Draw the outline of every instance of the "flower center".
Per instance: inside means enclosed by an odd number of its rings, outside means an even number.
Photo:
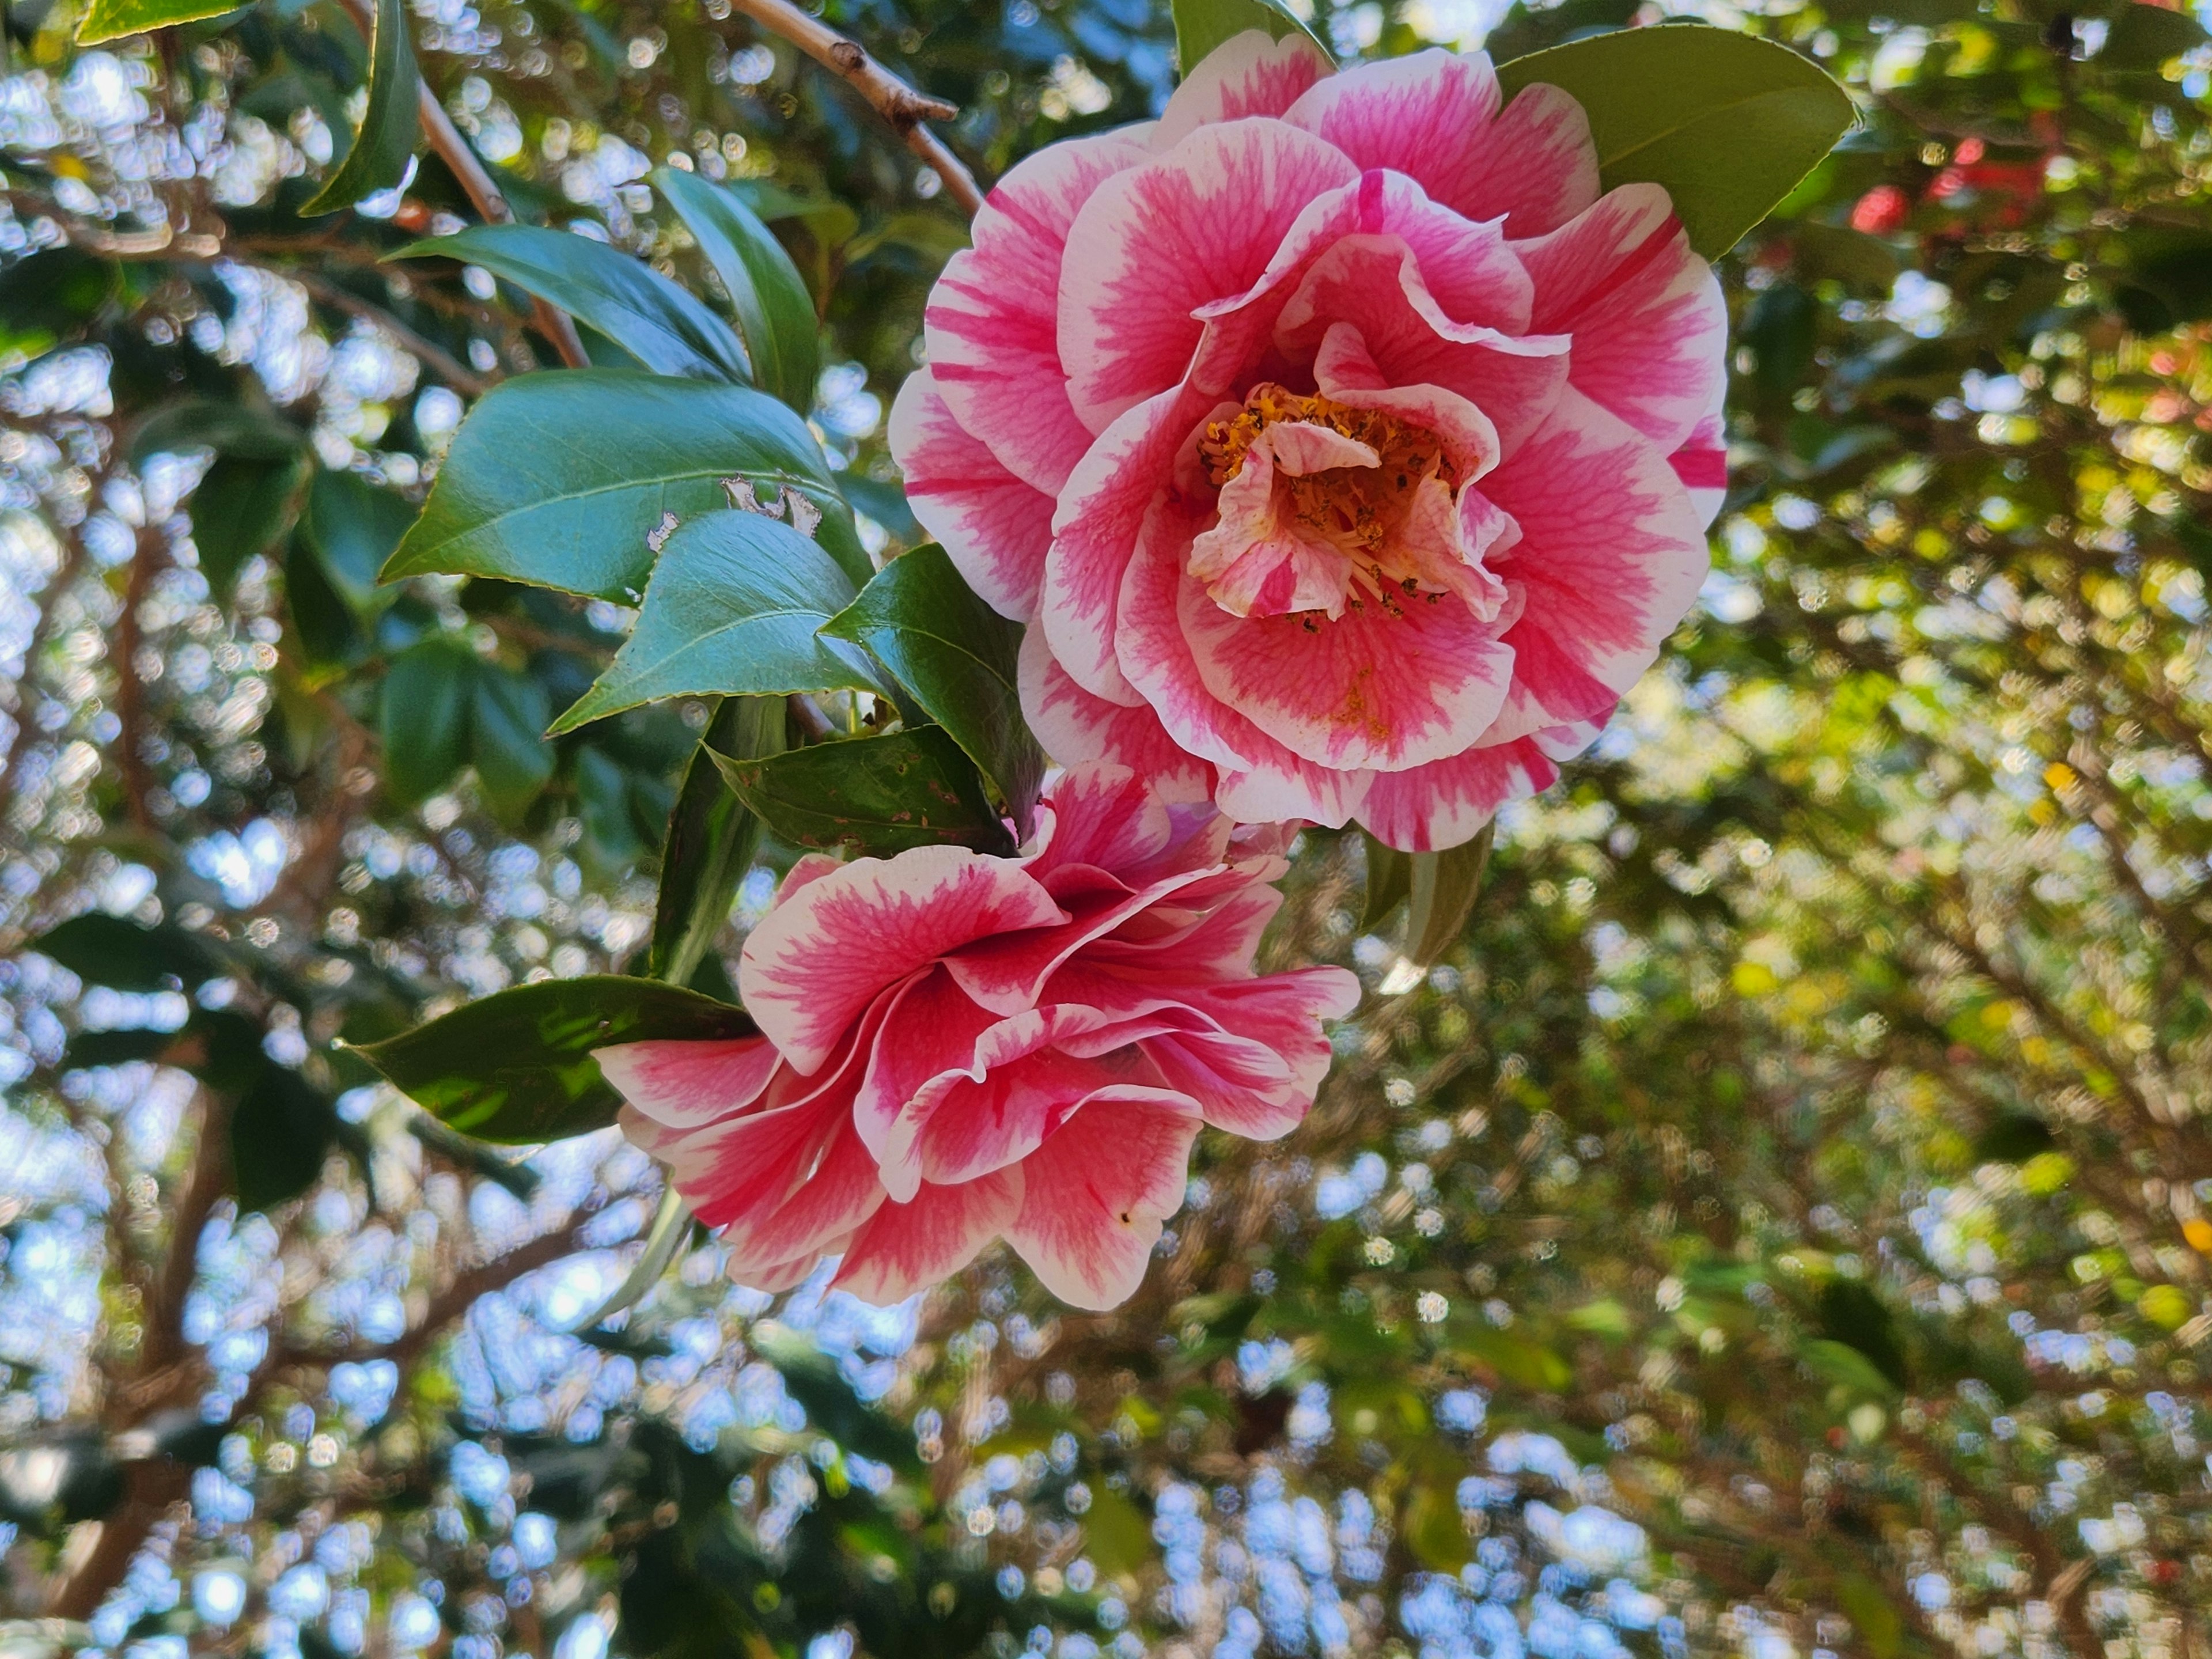
[[[1220,491],[1218,523],[1195,538],[1189,569],[1219,605],[1238,617],[1305,613],[1306,627],[1371,604],[1395,617],[1416,602],[1434,605],[1446,593],[1457,593],[1481,609],[1494,609],[1494,580],[1480,568],[1480,549],[1469,550],[1458,526],[1461,469],[1437,434],[1386,408],[1367,407],[1267,382],[1255,388],[1237,413],[1209,423],[1197,442],[1199,459]]]

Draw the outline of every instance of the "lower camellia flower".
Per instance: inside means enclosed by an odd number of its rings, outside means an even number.
[[[1543,787],[1595,734],[1695,599],[1708,565],[1704,532],[1723,495],[1726,313],[1717,283],[1654,184],[1602,191],[1585,112],[1559,88],[1534,84],[1507,103],[1486,58],[1432,51],[1334,73],[1307,41],[1249,33],[1208,55],[1154,122],[1048,146],[1005,176],[933,291],[925,319],[928,363],[902,388],[890,431],[913,509],[987,601],[1028,624],[1021,693],[1030,722],[1060,761],[1115,758],[1245,821],[1357,819],[1391,846],[1433,850],[1470,839],[1504,800]]]
[[[842,1256],[836,1282],[868,1301],[891,1302],[940,1280],[1003,1236],[1055,1296],[1079,1307],[1109,1308],[1134,1291],[1165,1220],[1182,1203],[1189,1150],[1201,1123],[1261,1139],[1285,1133],[1309,1109],[1330,1060],[1321,1020],[1348,1014],[1359,997],[1353,975],[1327,966],[1261,976],[1254,967],[1261,933],[1280,904],[1281,831],[1240,831],[1207,807],[1170,804],[1128,769],[1094,763],[1058,775],[1046,793],[1030,850],[1012,860],[941,846],[843,864],[814,854],[797,864],[742,951],[738,986],[762,1036],[733,1041],[644,1042],[597,1050],[599,1066],[628,1103],[622,1122],[633,1140],[663,1161],[699,1220],[721,1230],[734,1279],[767,1291],[796,1285],[826,1256]]]

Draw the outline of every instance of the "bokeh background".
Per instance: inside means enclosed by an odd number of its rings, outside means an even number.
[[[1723,270],[1735,319],[1729,495],[1702,602],[1593,754],[1503,821],[1489,884],[1461,947],[1421,977],[1364,907],[1358,837],[1305,835],[1274,955],[1353,964],[1370,989],[1312,1120],[1278,1146],[1206,1141],[1144,1291],[1111,1316],[1068,1315],[1002,1255],[905,1307],[733,1290],[703,1236],[643,1303],[603,1330],[565,1333],[626,1273],[659,1196],[655,1169],[610,1131],[521,1156],[458,1140],[337,1049],[520,981],[621,966],[647,936],[658,843],[702,709],[663,706],[549,744],[538,734],[619,643],[625,611],[479,580],[373,583],[472,397],[545,358],[518,296],[449,262],[379,263],[407,240],[472,216],[441,163],[337,220],[298,216],[359,113],[362,40],[337,6],[289,0],[93,51],[72,46],[73,0],[7,0],[0,145],[0,1655],[404,1659],[1394,1655],[1450,1659],[1958,1655],[2190,1659],[2212,1653],[2212,783],[2205,571],[2212,563],[2212,49],[2191,14],[2120,0],[1569,0],[1542,10],[1468,0],[1318,1],[1315,25],[1348,58],[1445,42],[1512,56],[1591,30],[1687,18],[1789,42],[1853,88],[1863,125]],[[665,161],[741,182],[814,285],[827,333],[815,422],[888,551],[914,536],[883,447],[883,410],[915,354],[923,292],[965,228],[939,183],[843,88],[713,0],[412,0],[422,71],[524,217],[606,238],[708,292],[703,269],[643,179]],[[945,135],[987,180],[1038,143],[1152,114],[1173,84],[1172,27],[1152,0],[829,0],[827,17],[962,114]],[[767,902],[773,858],[744,885],[723,955]],[[76,926],[74,974],[28,943],[80,912]]]

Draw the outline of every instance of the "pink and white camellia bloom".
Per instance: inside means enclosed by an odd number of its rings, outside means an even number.
[[[1656,185],[1601,188],[1585,112],[1566,92],[1540,83],[1506,103],[1487,58],[1431,51],[1334,73],[1308,41],[1234,38],[1198,64],[1156,122],[1050,145],[1006,175],[934,289],[926,316],[927,366],[905,383],[890,437],[914,511],[990,605],[1027,623],[1021,695],[1030,725],[1061,763],[1111,757],[1245,822],[1358,819],[1389,845],[1424,851],[1468,841],[1505,800],[1543,788],[1590,741],[1694,600],[1709,563],[1704,532],[1722,495],[1725,313],[1718,286]]]
[[[621,1120],[631,1139],[662,1161],[700,1221],[721,1230],[733,1279],[764,1291],[795,1286],[826,1256],[842,1256],[835,1283],[870,1302],[890,1303],[938,1282],[1004,1237],[1057,1297],[1085,1309],[1112,1307],[1136,1289],[1166,1218],[1182,1204],[1189,1150],[1202,1123],[1259,1139],[1282,1135],[1309,1109],[1331,1054],[1320,1021],[1349,1013],[1359,997],[1354,976],[1335,967],[1257,975],[1254,952],[1282,896],[1270,884],[1286,869],[1279,831],[1241,832],[1206,805],[1171,805],[1127,768],[1097,763],[1060,774],[1047,790],[1031,848],[1016,860],[938,846],[845,864],[812,854],[795,866],[742,951],[738,987],[762,1036],[732,1041],[647,1041],[597,1050],[601,1070],[629,1103]]]

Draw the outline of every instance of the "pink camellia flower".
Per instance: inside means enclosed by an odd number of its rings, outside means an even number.
[[[1387,843],[1419,851],[1465,842],[1504,800],[1543,787],[1595,735],[1693,601],[1708,564],[1704,533],[1722,498],[1725,311],[1712,271],[1690,248],[1662,188],[1633,184],[1604,193],[1583,109],[1559,88],[1534,84],[1506,105],[1487,59],[1431,51],[1333,74],[1307,41],[1248,33],[1198,64],[1157,122],[1050,145],[1001,180],[933,293],[925,323],[928,367],[909,377],[893,410],[891,440],[915,512],[989,604],[1030,625],[1022,659],[1024,711],[1059,761],[1116,758],[1243,821],[1358,819]]]
[[[732,1277],[767,1291],[796,1285],[824,1256],[842,1255],[836,1282],[871,1302],[891,1302],[943,1279],[1003,1236],[1062,1301],[1109,1308],[1134,1291],[1164,1221],[1182,1203],[1189,1150],[1201,1122],[1261,1139],[1285,1133],[1310,1108],[1330,1058],[1320,1020],[1349,1013],[1359,997],[1354,976],[1331,967],[1258,976],[1254,951],[1282,896],[1269,884],[1285,871],[1279,831],[1241,832],[1206,806],[1171,805],[1127,768],[1096,763],[1061,774],[1045,794],[1031,850],[1012,860],[939,846],[845,864],[812,854],[795,866],[742,952],[738,986],[762,1036],[741,1040],[643,1042],[597,1050],[600,1067],[628,1103],[623,1125],[633,1140],[669,1165],[674,1185],[730,1248]]]

